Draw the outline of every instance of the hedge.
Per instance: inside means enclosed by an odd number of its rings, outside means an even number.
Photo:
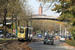
[[[70,40],[66,39],[65,43],[66,41],[66,45],[67,44],[71,46],[75,46],[75,41]]]

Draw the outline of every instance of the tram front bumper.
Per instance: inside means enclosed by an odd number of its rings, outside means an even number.
[[[26,38],[18,38],[18,40],[29,40]]]
[[[26,38],[18,38],[18,40],[24,40]]]

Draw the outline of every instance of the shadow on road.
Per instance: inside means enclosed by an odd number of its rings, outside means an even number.
[[[56,46],[56,44],[50,45],[52,44],[44,44],[42,45],[47,45]]]

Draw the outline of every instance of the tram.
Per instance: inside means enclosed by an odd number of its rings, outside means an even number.
[[[32,35],[33,28],[31,27],[18,27],[18,35],[17,33],[18,40],[32,40],[33,34]]]

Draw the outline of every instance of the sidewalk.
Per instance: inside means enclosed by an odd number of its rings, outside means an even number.
[[[61,47],[69,50],[75,50],[75,46],[71,46],[65,43],[60,44]]]

